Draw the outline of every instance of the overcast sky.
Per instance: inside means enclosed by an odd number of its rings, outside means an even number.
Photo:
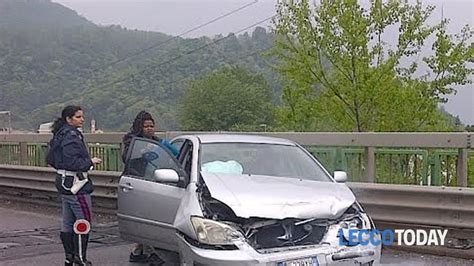
[[[219,16],[227,13],[256,0],[53,0],[74,10],[94,23],[102,25],[116,24],[127,28],[162,32],[172,35],[178,35],[196,26],[207,22]],[[211,36],[218,34],[226,34],[230,32],[235,32],[252,24],[271,16],[275,13],[275,6],[276,0],[260,0],[254,4],[232,15],[186,35],[182,37],[195,37],[204,35]],[[474,25],[474,0],[424,0],[423,3],[435,5],[437,8],[432,17],[437,20],[441,18],[441,6],[445,17],[451,19],[449,30],[457,33],[461,27],[466,24]],[[463,123],[474,124],[474,85],[459,87],[457,95],[450,97],[449,101],[444,108],[454,115],[459,115]],[[260,25],[268,27],[269,23]]]

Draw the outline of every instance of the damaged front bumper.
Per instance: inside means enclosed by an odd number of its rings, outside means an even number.
[[[185,265],[274,265],[279,266],[302,265],[375,265],[380,264],[381,247],[372,245],[360,246],[342,246],[323,244],[298,248],[286,248],[274,249],[270,252],[261,251],[257,252],[254,248],[244,241],[234,241],[235,250],[219,250],[202,248],[194,245],[181,234],[177,234],[182,264]]]

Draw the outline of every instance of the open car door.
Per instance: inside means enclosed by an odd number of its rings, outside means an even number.
[[[176,242],[175,230],[173,224],[176,214],[178,208],[187,184],[188,176],[182,168],[176,159],[166,147],[155,141],[149,139],[139,138],[133,138],[126,158],[125,169],[120,179],[118,191],[118,212],[119,230],[122,238],[136,242],[146,244],[165,249],[174,249]],[[159,170],[170,169],[178,173],[179,181],[175,182],[171,181],[160,181],[156,176]]]

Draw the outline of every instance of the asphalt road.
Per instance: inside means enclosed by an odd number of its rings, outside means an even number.
[[[10,266],[29,265],[45,266],[56,265],[63,265],[63,253],[59,238],[60,218],[58,210],[53,208],[40,208],[30,205],[20,205],[0,200],[0,265]],[[110,217],[102,216],[96,216],[92,234],[92,242],[89,247],[89,253],[88,258],[96,265],[122,265],[137,266],[141,264],[128,263],[129,252],[134,247],[132,243],[122,240],[118,235],[117,223]],[[382,265],[474,265],[474,261],[461,259],[395,251],[391,250],[383,250],[382,259]],[[172,258],[168,257],[170,261],[167,265],[176,265]]]

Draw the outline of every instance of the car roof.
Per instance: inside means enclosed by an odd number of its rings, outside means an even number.
[[[258,135],[242,134],[199,134],[195,135],[200,141],[202,143],[257,143],[270,144],[289,145],[294,146],[295,144],[294,142],[286,139],[271,137]]]

